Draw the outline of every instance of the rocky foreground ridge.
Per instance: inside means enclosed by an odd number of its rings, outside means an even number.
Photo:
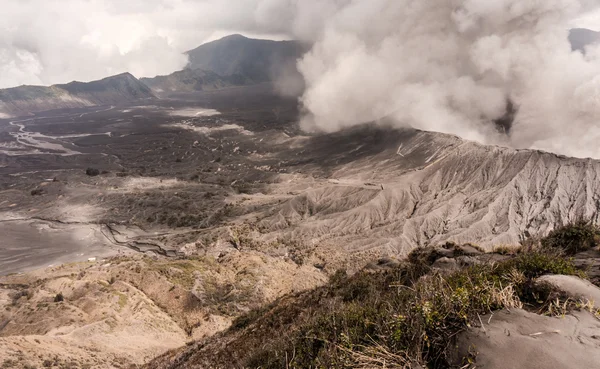
[[[147,368],[305,368],[309,367],[348,368],[546,368],[550,367],[573,368],[587,367],[600,358],[600,345],[597,334],[600,324],[600,311],[595,302],[600,296],[600,288],[581,278],[597,278],[598,258],[597,229],[584,236],[588,226],[568,226],[535,243],[519,248],[505,248],[493,254],[485,254],[471,245],[446,244],[442,247],[416,249],[404,263],[382,259],[349,278],[343,270],[334,274],[324,286],[309,291],[288,295],[235,320],[229,329],[212,337],[170,352],[151,362]],[[570,259],[559,249],[568,246],[595,245]],[[593,267],[585,270],[576,267],[583,264]]]

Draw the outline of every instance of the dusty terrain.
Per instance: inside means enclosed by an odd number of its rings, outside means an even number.
[[[488,368],[524,367],[533,369],[554,367],[569,368],[577,368],[594,367],[600,358],[600,345],[598,333],[600,328],[600,318],[597,306],[600,289],[592,284],[573,276],[550,275],[539,278],[538,283],[550,283],[575,301],[587,301],[586,307],[570,313],[557,316],[545,316],[520,309],[501,311],[481,317],[481,325],[461,334],[458,340],[459,353],[467,357],[470,351],[477,359],[477,366]]]
[[[573,159],[542,152],[483,146],[452,136],[372,124],[333,134],[307,135],[297,128],[298,109],[296,99],[276,97],[269,84],[177,95],[130,104],[50,111],[31,117],[0,120],[0,275],[0,361],[18,367],[47,365],[124,367],[141,363],[165,351],[225,329],[234,317],[286,294],[322,285],[337,269],[359,270],[372,261],[400,259],[417,246],[437,245],[449,241],[477,244],[489,251],[500,245],[515,245],[528,236],[546,233],[558,224],[584,217],[598,221],[600,162],[587,159]],[[7,275],[51,266],[44,271]]]
[[[234,317],[286,293],[310,288],[326,281],[325,274],[311,264],[299,263],[299,256],[288,254],[286,239],[273,244],[269,254],[254,250],[240,250],[239,237],[244,240],[243,214],[264,204],[249,204],[251,192],[261,190],[273,175],[273,168],[260,168],[247,156],[260,156],[262,140],[286,138],[281,120],[296,113],[295,103],[270,97],[272,105],[254,107],[270,89],[260,85],[247,92],[228,91],[226,95],[192,96],[202,104],[181,100],[156,100],[154,105],[96,107],[88,109],[49,112],[33,118],[6,120],[2,125],[3,148],[1,205],[3,237],[0,249],[0,274],[9,274],[1,278],[0,363],[8,367],[46,366],[67,367],[122,367],[143,363],[163,352],[226,328]],[[220,114],[204,107],[214,98],[213,107],[225,110]],[[96,177],[85,174],[89,166],[101,172]],[[50,266],[47,270],[22,274],[10,274]],[[59,264],[90,259],[89,263]],[[264,159],[274,166],[277,159]],[[254,132],[265,132],[259,139]]]
[[[26,366],[89,367],[112,368],[144,363],[167,350],[183,346],[187,341],[204,338],[228,327],[233,318],[283,294],[306,289],[324,282],[322,274],[312,268],[300,267],[290,261],[270,258],[254,253],[245,253],[216,259],[207,257],[178,260],[167,260],[140,256],[118,257],[100,262],[67,264],[28,274],[7,276],[0,279],[0,363],[11,363],[18,367]]]

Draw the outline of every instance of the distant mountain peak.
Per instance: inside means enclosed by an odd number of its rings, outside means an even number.
[[[232,34],[221,38],[220,40],[215,40],[217,41],[230,40],[236,40],[234,39],[243,40],[251,39],[241,34]]]
[[[213,72],[224,77],[236,76],[240,79],[255,82],[264,82],[273,80],[276,69],[287,63],[294,63],[306,51],[302,45],[295,41],[281,41],[265,40],[248,38],[242,35],[235,34],[207,43],[187,52],[190,59],[188,69],[200,69]]]
[[[138,79],[130,73],[129,72],[126,72],[114,75],[113,75],[100,79],[87,82],[84,82],[76,80],[67,83],[51,85],[54,86],[64,86],[80,84],[97,83],[104,81],[125,80],[137,81]]]
[[[168,76],[158,76],[154,78],[143,78],[142,82],[151,87],[154,92],[160,94],[175,92],[186,92],[218,89],[230,86],[237,86],[276,81],[279,77],[284,76],[289,80],[300,81],[297,85],[303,85],[303,79],[296,68],[296,62],[307,50],[303,45],[295,41],[278,41],[249,38],[239,34],[234,34],[204,44],[185,53],[189,56],[189,63],[185,70],[176,72]]]
[[[585,52],[585,48],[590,45],[600,42],[600,33],[589,29],[581,28],[575,28],[570,30],[569,35],[569,41],[571,45],[573,51],[578,51]]]
[[[125,72],[123,73],[122,73],[110,76],[102,79],[102,80],[115,79],[127,78],[128,79],[137,80],[137,78],[129,72]]]

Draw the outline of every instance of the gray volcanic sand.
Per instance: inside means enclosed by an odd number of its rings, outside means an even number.
[[[93,257],[100,258],[112,255],[118,252],[103,235],[99,226],[91,225],[67,225],[35,220],[17,221],[7,221],[0,223],[0,275],[27,271],[67,262],[83,261]]]
[[[101,232],[105,223],[128,224],[134,220],[149,229],[179,235],[179,231],[167,224],[170,216],[193,216],[192,226],[207,219],[207,227],[213,225],[211,216],[226,205],[225,200],[231,190],[228,185],[238,179],[252,176],[251,183],[277,174],[255,170],[255,162],[247,158],[254,152],[259,158],[263,150],[258,138],[249,135],[250,131],[270,130],[274,127],[287,127],[296,115],[297,103],[292,99],[283,100],[273,96],[268,85],[245,89],[194,95],[189,99],[145,100],[138,103],[114,107],[102,106],[77,109],[61,109],[39,113],[32,117],[0,120],[0,275],[26,271],[64,262],[79,261],[130,250],[124,245],[116,246],[123,239],[105,238]],[[144,186],[127,187],[129,181],[160,183],[160,188]],[[90,177],[84,174],[89,166],[108,173],[97,177]],[[144,251],[157,248],[155,241],[134,246]],[[256,165],[274,165],[279,159],[269,157]],[[172,191],[165,188],[172,180],[182,184]],[[43,189],[43,195],[33,196],[32,190]],[[127,237],[145,237],[134,233],[126,232]],[[115,173],[124,172],[128,179],[119,178]],[[283,135],[276,130],[269,137]],[[116,236],[107,230],[108,237]],[[37,219],[45,219],[52,222],[42,222]]]
[[[561,317],[551,317],[543,316],[517,309],[495,313],[492,317],[486,316],[481,317],[484,327],[470,330],[459,339],[459,345],[462,355],[466,356],[468,352],[477,353],[476,358],[477,367],[489,369],[504,369],[515,368],[538,369],[561,368],[568,369],[591,368],[597,368],[600,361],[600,342],[598,335],[600,331],[600,321],[588,312],[582,311]]]
[[[482,326],[473,328],[462,334],[459,338],[460,357],[466,357],[469,353],[476,354],[477,367],[494,369],[513,368],[543,369],[541,368],[565,368],[572,369],[597,367],[600,360],[600,321],[598,317],[582,309],[560,317],[544,316],[518,309],[498,312],[491,315],[481,317]],[[588,282],[573,276],[557,275],[546,275],[538,279],[537,283],[550,284],[576,301],[597,301],[600,296],[600,288]]]

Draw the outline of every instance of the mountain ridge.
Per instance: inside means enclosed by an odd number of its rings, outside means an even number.
[[[281,82],[283,91],[292,95],[299,95],[304,86],[304,78],[297,69],[296,63],[309,48],[296,40],[276,41],[249,38],[239,34],[233,34],[204,44],[184,53],[190,58],[188,64],[184,70],[167,75],[140,79],[143,83],[147,84],[156,94],[163,94],[173,92],[184,92],[207,91],[234,86],[240,86],[268,82]],[[600,33],[586,29],[576,28],[569,31],[569,41],[573,50],[585,52],[586,46],[600,41]]]
[[[186,69],[167,75],[162,75],[151,78],[141,78],[140,81],[149,87],[155,94],[160,94],[172,92],[185,92],[206,91],[215,90],[232,86],[236,84],[231,79],[220,76],[214,72],[197,69]]]
[[[234,34],[211,42],[206,43],[184,53],[189,56],[189,62],[184,70],[175,72],[169,75],[150,78],[142,78],[141,81],[149,86],[156,93],[208,91],[227,87],[286,81],[286,87],[292,86],[290,94],[296,93],[303,84],[303,78],[297,69],[296,62],[308,49],[297,41],[279,41],[256,39],[249,38],[238,34]]]
[[[155,97],[150,88],[141,82],[130,73],[126,72],[98,80],[87,82],[74,81],[64,84],[56,84],[48,87],[26,85],[5,89],[0,89],[0,118],[6,118],[27,115],[43,111],[64,108],[76,108],[100,105],[117,104],[125,102],[132,102],[139,99]]]
[[[272,80],[277,70],[282,64],[293,61],[302,56],[305,50],[298,41],[278,41],[248,38],[239,34],[234,34],[202,45],[185,53],[190,58],[187,69],[199,69],[212,71],[222,76],[237,76],[248,79],[254,82],[264,82]]]

